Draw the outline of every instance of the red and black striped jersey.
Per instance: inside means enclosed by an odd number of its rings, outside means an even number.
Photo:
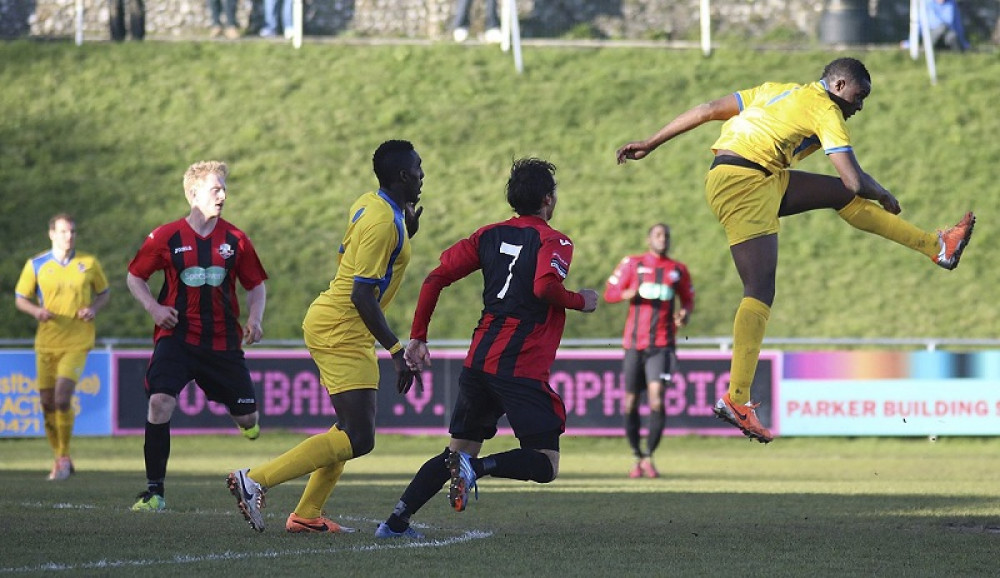
[[[154,327],[154,342],[164,336],[173,334],[188,344],[214,350],[236,350],[241,348],[242,330],[239,322],[240,308],[235,285],[237,278],[245,290],[251,290],[266,280],[267,275],[249,238],[232,224],[220,218],[212,232],[206,237],[199,236],[184,219],[162,225],[150,233],[128,267],[130,274],[147,281],[155,271],[164,271],[164,282],[157,301],[178,311],[178,324],[172,329]]]
[[[612,304],[621,301],[623,291],[636,290],[635,294],[629,301],[629,308],[623,335],[623,348],[642,350],[653,347],[675,346],[676,325],[674,318],[676,297],[680,299],[681,307],[692,313],[694,306],[694,289],[690,275],[685,265],[668,257],[661,257],[651,251],[644,254],[625,257],[619,264],[607,282],[604,293],[604,300]]]
[[[584,308],[584,297],[579,293],[567,291],[563,285],[572,260],[573,246],[569,238],[549,226],[545,220],[535,216],[520,216],[482,227],[469,237],[458,242],[442,253],[439,266],[430,273],[422,285],[411,331],[411,338],[426,341],[429,323],[442,289],[480,269],[483,276],[483,310],[465,361],[465,366],[500,376],[529,378],[546,381],[565,327],[565,308],[580,309]]]

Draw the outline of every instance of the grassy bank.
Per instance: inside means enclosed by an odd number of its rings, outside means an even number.
[[[114,299],[98,323],[101,336],[145,337],[151,328],[148,316],[131,299],[124,284],[126,264],[152,227],[186,214],[180,175],[193,160],[226,159],[233,167],[226,216],[251,235],[271,276],[265,337],[297,339],[304,309],[331,277],[349,202],[375,185],[369,158],[379,142],[388,138],[412,139],[425,159],[424,218],[404,288],[389,316],[391,325],[405,335],[422,277],[434,266],[439,251],[481,224],[508,216],[502,190],[511,159],[528,155],[545,157],[559,166],[560,205],[553,224],[574,238],[576,251],[568,285],[599,288],[622,255],[644,250],[645,229],[661,219],[674,226],[674,256],[688,263],[698,290],[698,307],[688,335],[727,335],[741,291],[720,228],[703,202],[702,181],[718,126],[705,127],[681,138],[640,163],[616,167],[612,153],[621,143],[650,134],[675,114],[694,104],[765,80],[812,81],[836,52],[719,52],[706,59],[699,52],[635,48],[532,48],[525,53],[526,74],[514,75],[509,57],[492,47],[443,45],[411,46],[306,45],[298,52],[276,44],[145,43],[124,45],[15,42],[0,44],[0,241],[0,290],[9,296],[25,259],[49,246],[45,226],[52,213],[66,209],[79,217],[79,249],[97,253],[113,283]],[[850,121],[861,165],[898,195],[906,217],[927,230],[950,225],[971,208],[979,214],[976,238],[959,270],[943,273],[920,255],[852,229],[830,211],[797,217],[783,223],[778,293],[768,334],[777,337],[995,337],[1000,329],[1000,310],[991,291],[1000,281],[990,248],[997,246],[1000,197],[992,166],[1000,156],[994,96],[1000,92],[1000,63],[995,54],[938,55],[939,83],[931,87],[923,64],[891,50],[861,53],[875,80],[865,111]],[[478,281],[451,287],[442,301],[431,337],[466,338],[478,315]],[[621,330],[623,307],[607,305],[591,316],[571,315],[566,337],[613,337]],[[0,308],[0,337],[31,337],[34,321],[10,307]],[[799,168],[824,172],[833,170],[820,153]]]

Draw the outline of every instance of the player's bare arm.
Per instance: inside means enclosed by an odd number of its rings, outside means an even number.
[[[110,301],[110,290],[108,290],[95,296],[93,302],[89,305],[78,310],[77,315],[78,318],[84,321],[93,321],[96,317],[97,313]]]
[[[178,311],[172,307],[161,305],[152,294],[147,282],[146,281],[128,272],[126,282],[130,292],[133,296],[143,307],[150,315],[156,325],[165,329],[171,329],[176,326],[178,319]]]
[[[356,281],[352,285],[351,301],[357,310],[362,321],[373,336],[385,349],[390,351],[400,343],[394,332],[390,329],[379,304],[375,292],[378,288],[375,284]],[[422,387],[419,373],[415,373],[404,358],[404,349],[400,347],[392,353],[392,359],[397,376],[396,382],[398,391],[405,394],[409,389],[415,379],[418,384],[418,388]]]
[[[244,345],[250,345],[260,342],[262,335],[262,320],[266,302],[266,288],[264,283],[261,283],[247,292],[247,302],[249,311],[247,321],[244,328]]]
[[[646,157],[654,150],[664,143],[701,125],[711,121],[724,121],[740,113],[739,102],[734,94],[730,94],[723,97],[696,106],[680,114],[646,140],[630,142],[618,149],[616,153],[616,160],[618,164],[623,164],[628,160],[640,160]]]
[[[827,155],[837,171],[841,181],[848,190],[860,197],[878,202],[888,213],[899,214],[902,210],[896,198],[886,189],[873,178],[862,170],[853,151],[844,151]]]
[[[15,304],[17,309],[31,316],[38,321],[41,322],[47,321],[52,318],[52,314],[46,309],[33,303],[27,299],[18,295],[15,298]]]

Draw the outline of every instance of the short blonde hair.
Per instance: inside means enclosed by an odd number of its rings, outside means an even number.
[[[191,165],[186,171],[183,178],[183,183],[185,194],[191,191],[195,186],[203,181],[208,175],[212,174],[216,175],[223,181],[228,177],[229,171],[227,164],[221,161],[200,161]]]

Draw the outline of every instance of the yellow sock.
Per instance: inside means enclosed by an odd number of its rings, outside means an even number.
[[[876,234],[919,252],[932,258],[937,255],[940,249],[940,242],[936,232],[927,232],[920,229],[896,215],[884,210],[877,203],[856,196],[852,201],[838,212],[839,216],[859,230]]]
[[[55,425],[58,447],[56,451],[58,457],[67,457],[70,455],[69,451],[71,438],[75,420],[75,414],[73,409],[62,411],[57,410],[55,413]]]
[[[350,440],[345,432],[334,426],[327,432],[310,437],[280,456],[263,465],[251,468],[248,474],[252,479],[266,488],[272,487],[315,471],[353,458],[353,451]]]
[[[750,401],[750,392],[766,327],[769,317],[770,307],[758,300],[750,297],[744,297],[741,301],[734,320],[734,339],[730,373],[729,396],[734,404],[741,405]]]
[[[294,512],[304,518],[315,518],[322,515],[323,507],[329,498],[344,469],[345,462],[341,461],[334,464],[315,470],[310,476],[306,487]]]
[[[51,412],[43,411],[44,429],[46,437],[56,457],[59,457],[59,453],[60,445],[57,431],[56,420],[56,412]]]

